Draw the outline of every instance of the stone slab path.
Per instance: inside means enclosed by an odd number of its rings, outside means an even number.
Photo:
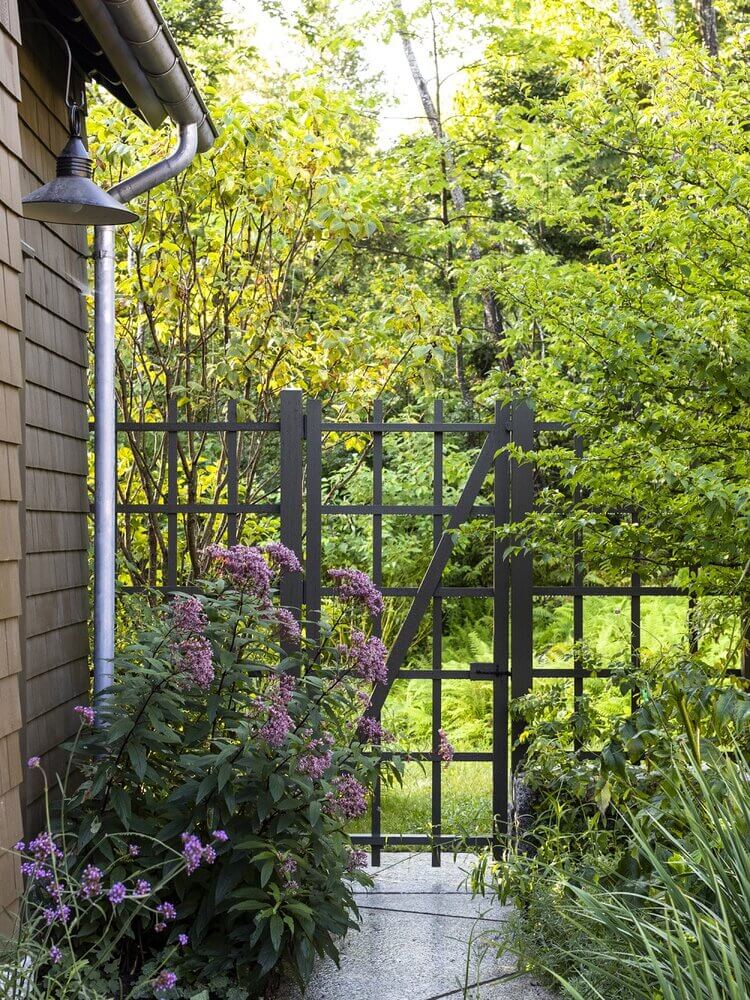
[[[319,964],[304,996],[305,1000],[555,1000],[554,996],[528,977],[512,978],[513,962],[498,957],[497,936],[510,910],[472,897],[463,884],[472,860],[465,856],[445,856],[441,868],[432,868],[430,854],[384,854],[382,867],[369,870],[375,879],[375,888],[358,890],[358,901],[364,921],[360,931],[349,934],[342,946],[340,970],[330,960]],[[278,992],[278,1000],[303,1000],[296,987],[284,987]]]

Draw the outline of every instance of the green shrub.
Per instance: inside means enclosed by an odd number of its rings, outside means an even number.
[[[358,922],[352,882],[366,882],[363,852],[353,850],[344,824],[366,810],[366,796],[379,766],[387,782],[400,775],[399,762],[382,757],[377,723],[364,718],[372,683],[384,677],[385,646],[356,628],[381,600],[366,577],[344,571],[333,581],[338,594],[338,617],[333,626],[322,623],[320,642],[306,642],[290,613],[271,604],[271,576],[278,563],[295,569],[294,555],[273,544],[264,551],[241,546],[213,552],[223,577],[201,585],[202,597],[181,597],[152,614],[150,625],[118,659],[115,684],[98,705],[99,723],[86,731],[77,744],[76,764],[83,777],[75,795],[66,802],[57,842],[66,841],[69,871],[77,880],[91,866],[122,887],[114,902],[96,891],[97,904],[69,935],[63,921],[52,921],[65,968],[114,934],[118,941],[115,957],[122,990],[148,996],[133,981],[170,953],[169,971],[196,989],[227,975],[254,997],[282,967],[304,984],[318,955],[337,956],[337,940]],[[143,907],[134,887],[144,871],[170,891]],[[176,986],[157,991],[160,997],[176,996]]]
[[[530,827],[495,868],[499,899],[518,904],[518,915],[509,927],[506,943],[517,953],[523,966],[546,972],[574,997],[614,1000],[674,1000],[690,997],[733,998],[750,995],[747,920],[750,903],[750,790],[747,759],[750,699],[742,684],[708,663],[680,655],[669,664],[653,662],[635,678],[629,668],[614,669],[621,691],[637,691],[635,710],[612,721],[596,712],[588,698],[578,699],[571,713],[566,692],[556,685],[527,697],[520,706],[528,723],[521,740],[528,746],[523,779],[533,804]],[[477,885],[492,862],[486,858],[476,873]],[[598,740],[601,749],[593,754],[587,749]],[[582,748],[573,749],[574,734]]]

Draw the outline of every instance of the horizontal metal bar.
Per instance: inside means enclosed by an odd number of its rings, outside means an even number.
[[[449,844],[474,846],[485,845],[493,841],[491,832],[484,836],[464,836],[457,833],[454,835],[444,834],[434,837],[422,834],[382,834],[376,838],[369,834],[353,834],[349,836],[353,843],[385,847],[400,845],[419,845],[430,846],[436,844],[451,845]]]
[[[118,432],[171,432],[175,433],[190,432],[241,432],[280,431],[280,422],[251,422],[203,421],[126,421],[117,423],[116,428]],[[90,421],[89,432],[95,432],[95,424]]]
[[[394,505],[372,504],[353,504],[345,505],[324,504],[320,507],[322,515],[401,515],[424,516],[450,515],[455,510],[454,506],[446,505],[433,506],[429,505]],[[493,516],[493,507],[486,505],[479,505],[472,508],[470,517],[484,516]]]
[[[431,422],[419,423],[397,422],[390,423],[369,421],[363,422],[328,422],[324,421],[321,426],[323,431],[397,433],[451,433],[474,433],[484,431],[488,431],[495,426],[490,423],[460,422],[454,423],[439,423]]]
[[[688,596],[688,591],[683,588],[673,587],[643,586],[639,587],[627,586],[612,586],[584,585],[582,586],[534,586],[532,590],[534,596],[648,596]]]
[[[180,503],[172,504],[167,503],[163,504],[119,504],[115,507],[118,514],[198,514],[202,513],[233,514],[250,513],[271,515],[280,513],[280,504],[222,504]]]
[[[468,670],[444,670],[438,671],[431,669],[402,669],[399,674],[399,679],[406,679],[429,680],[437,679],[450,680],[456,679],[467,680],[474,679]]]
[[[493,587],[437,587],[433,595],[439,597],[474,598],[493,598],[494,592]],[[386,597],[412,597],[417,593],[418,587],[380,587],[382,594]],[[322,596],[333,596],[336,592],[334,588],[321,588]]]

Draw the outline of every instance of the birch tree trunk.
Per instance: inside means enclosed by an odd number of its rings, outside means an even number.
[[[407,63],[416,86],[424,112],[434,137],[441,146],[445,176],[455,214],[463,216],[462,225],[470,239],[468,253],[470,259],[477,262],[481,257],[481,250],[475,241],[471,241],[469,223],[465,217],[466,201],[464,190],[457,176],[455,160],[450,142],[443,129],[440,113],[433,100],[416,56],[407,27],[406,17],[401,0],[392,0],[392,7]],[[483,289],[481,293],[484,328],[496,343],[503,341],[503,325],[495,297],[491,289]],[[467,386],[459,386],[466,403],[472,399]],[[457,353],[457,376],[460,365],[461,376],[464,377],[462,353]],[[501,360],[506,370],[512,366],[512,360],[504,354]]]

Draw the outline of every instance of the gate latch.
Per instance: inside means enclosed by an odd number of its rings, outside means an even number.
[[[501,668],[500,665],[490,662],[475,662],[470,664],[470,679],[481,679],[505,677],[510,677],[510,671]]]

